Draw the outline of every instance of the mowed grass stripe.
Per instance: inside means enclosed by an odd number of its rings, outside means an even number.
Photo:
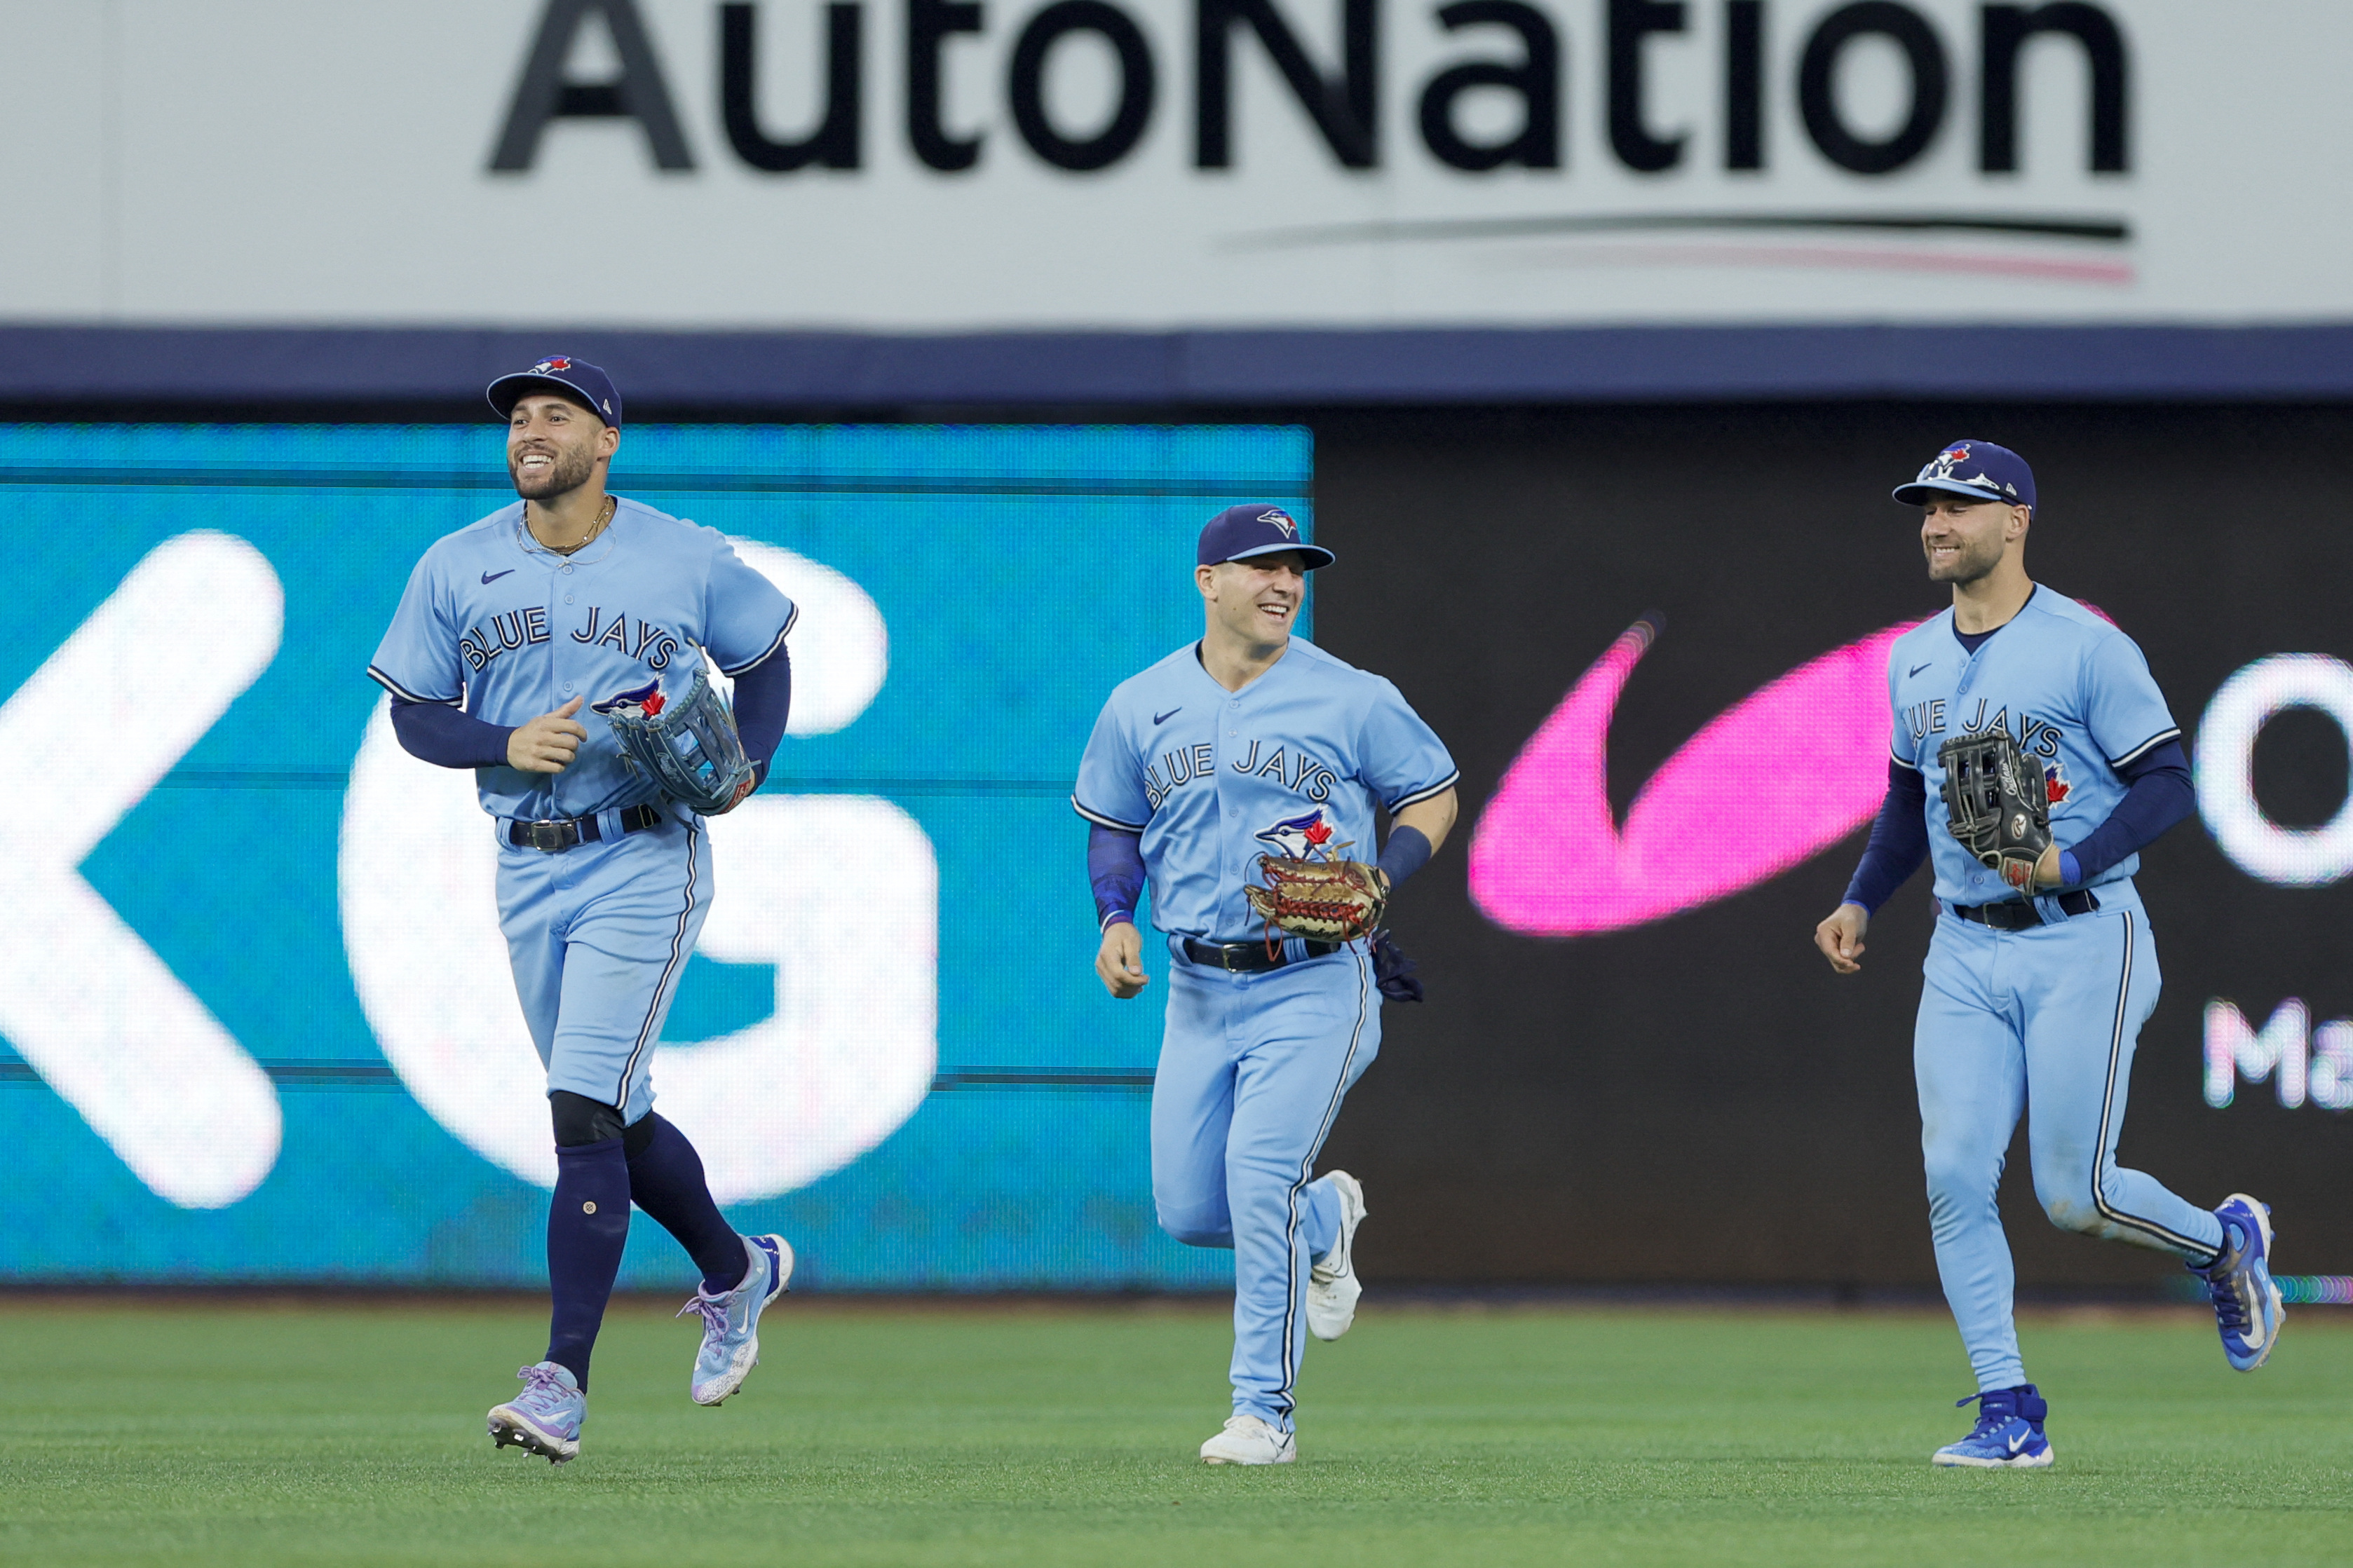
[[[1787,1313],[1641,1309],[1367,1309],[1345,1342],[1311,1345],[1302,1393],[1301,1463],[1277,1470],[1208,1469],[1191,1455],[1222,1417],[1228,1316],[1219,1306],[913,1308],[786,1300],[745,1392],[719,1411],[686,1400],[694,1328],[638,1302],[617,1307],[598,1353],[583,1459],[561,1468],[489,1447],[480,1419],[543,1342],[538,1314],[512,1307],[0,1304],[0,1561],[47,1563],[398,1564],[514,1561],[560,1564],[1888,1564],[2029,1558],[2052,1563],[2341,1563],[2353,1553],[2353,1320],[2304,1310],[2263,1373],[2233,1375],[2195,1310],[2031,1317],[2028,1362],[2053,1400],[2057,1468],[2035,1474],[1935,1472],[1926,1456],[1966,1427],[1967,1373],[1949,1323],[1933,1313]]]

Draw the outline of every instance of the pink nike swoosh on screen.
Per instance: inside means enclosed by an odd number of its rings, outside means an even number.
[[[1889,647],[1916,622],[1896,625],[1787,672],[1713,720],[1670,757],[1633,798],[1621,830],[1612,818],[1606,785],[1607,734],[1620,694],[1658,631],[1646,618],[1618,637],[1533,735],[1479,816],[1470,847],[1470,889],[1477,907],[1505,929],[1534,935],[1588,935],[1639,925],[1731,895],[1788,870],[1872,819],[1884,796],[1890,726],[1887,674]]]

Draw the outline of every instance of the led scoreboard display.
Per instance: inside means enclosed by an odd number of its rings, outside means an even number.
[[[0,662],[1,856],[0,1134],[10,1145],[0,1280],[127,1279],[491,1283],[535,1282],[553,1159],[543,1093],[496,926],[491,832],[467,774],[427,766],[399,750],[367,662],[424,546],[507,500],[500,428],[474,426],[17,426],[0,429],[1,523],[27,594]],[[770,786],[713,827],[718,891],[654,1068],[663,1111],[691,1134],[739,1226],[792,1234],[816,1285],[1167,1287],[1216,1281],[1227,1260],[1163,1238],[1149,1212],[1145,1126],[1157,1010],[1113,1005],[1091,976],[1095,929],[1069,784],[1090,724],[1113,683],[1198,631],[1188,573],[1200,521],[1238,500],[1271,500],[1309,520],[1310,438],[1298,427],[635,427],[613,487],[720,530],[799,605],[791,729]],[[676,1260],[643,1226],[623,1281],[670,1284]]]

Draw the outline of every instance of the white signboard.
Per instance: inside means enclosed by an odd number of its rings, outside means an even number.
[[[2305,0],[2229,6],[2169,0],[1991,5],[1948,0],[445,0],[0,2],[0,320],[27,321],[457,324],[599,321],[659,327],[905,330],[1905,321],[2278,322],[2353,318],[2353,7]]]

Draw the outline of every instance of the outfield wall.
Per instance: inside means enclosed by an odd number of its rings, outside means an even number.
[[[1925,877],[1903,889],[1873,925],[1863,974],[1838,979],[1811,949],[1810,928],[1838,902],[1883,785],[1883,662],[1872,638],[1936,610],[1910,514],[1886,495],[1942,442],[1967,435],[2014,444],[2035,462],[2042,501],[2027,560],[2035,577],[2099,605],[2140,642],[2194,750],[2203,811],[2150,850],[2141,879],[2164,970],[2164,995],[2141,1037],[2121,1155],[2204,1204],[2242,1188],[2274,1201],[2291,1272],[2353,1270],[2347,1206],[2353,902],[2346,784],[2352,648],[2335,522],[2353,415],[2340,409],[1839,406],[1352,418],[1318,424],[1321,537],[1342,555],[1319,604],[1327,645],[1391,673],[1456,748],[1471,829],[1484,810],[1496,855],[1535,859],[1551,885],[1467,882],[1461,846],[1401,901],[1396,922],[1432,978],[1430,1005],[1388,1010],[1388,1043],[1335,1131],[1330,1156],[1369,1179],[1383,1265],[1430,1279],[1934,1283],[1911,1072],[1912,1022],[1930,917]],[[2162,1258],[2055,1232],[2034,1207],[2021,1135],[2003,1190],[2025,1283],[2138,1289],[2170,1272]],[[1574,689],[1588,699],[1534,761],[1556,818],[1493,813],[1498,784]],[[1612,705],[1601,663],[1639,616],[1661,622]],[[1641,639],[1615,647],[1622,673]]]
[[[1841,405],[1320,415],[1294,426],[633,427],[615,485],[723,528],[802,602],[796,722],[775,786],[719,833],[722,894],[656,1067],[665,1110],[696,1135],[738,1220],[793,1234],[820,1288],[1214,1287],[1227,1258],[1176,1247],[1152,1227],[1143,1138],[1157,1008],[1102,996],[1067,774],[1102,694],[1198,624],[1184,576],[1198,517],[1245,494],[1305,506],[1342,563],[1317,584],[1314,626],[1327,647],[1396,679],[1462,763],[1463,826],[1396,912],[1431,1000],[1388,1011],[1388,1044],[1341,1118],[1328,1155],[1368,1182],[1367,1268],[1430,1282],[1929,1283],[1908,1056],[1927,896],[1915,883],[1881,916],[1862,977],[1832,978],[1807,940],[1842,887],[1883,778],[1877,638],[1938,606],[1889,484],[1956,435],[2012,440],[2036,460],[2044,499],[2030,564],[2136,635],[2197,748],[2204,814],[2155,848],[2143,879],[2167,978],[2136,1072],[2123,1155],[2203,1201],[2241,1186],[2274,1201],[2295,1272],[2353,1273],[2353,1230],[2336,1202],[2353,1079],[2346,788],[2353,687],[2329,519],[2353,413],[2316,409]],[[0,1279],[522,1284],[538,1277],[544,1119],[490,913],[488,840],[464,784],[398,753],[362,671],[417,551],[501,500],[493,426],[15,426],[0,431],[9,542],[32,582],[5,666],[12,972],[0,994],[0,1131],[21,1154],[1,1176]],[[2021,1146],[2006,1191],[2028,1285],[2148,1289],[2163,1260],[2056,1234],[2034,1216]],[[667,1284],[681,1269],[654,1226],[637,1227],[628,1279]],[[1543,812],[1496,804],[1522,753]],[[118,738],[102,769],[81,736]]]
[[[433,540],[505,503],[501,426],[0,426],[6,540],[31,594],[0,666],[5,896],[0,900],[0,1139],[18,1152],[1,1174],[0,1279],[513,1284],[537,1280],[553,1159],[544,1096],[496,925],[492,834],[466,774],[428,767],[400,751],[368,664],[417,557]],[[1110,684],[1197,631],[1184,585],[1200,516],[1247,496],[1280,500],[1311,521],[1309,437],[1299,426],[635,426],[620,488],[720,530],[798,604],[792,725],[770,787],[713,826],[714,900],[653,1065],[662,1110],[696,1139],[716,1194],[745,1227],[791,1234],[819,1288],[1186,1288],[1224,1279],[1228,1256],[1179,1248],[1152,1226],[1144,1143],[1156,1021],[1146,1007],[1114,1007],[1091,976],[1094,924],[1069,775]],[[484,659],[559,636],[649,637],[626,605],[558,587],[466,634]],[[674,1247],[640,1223],[623,1279],[665,1285],[678,1275]]]

